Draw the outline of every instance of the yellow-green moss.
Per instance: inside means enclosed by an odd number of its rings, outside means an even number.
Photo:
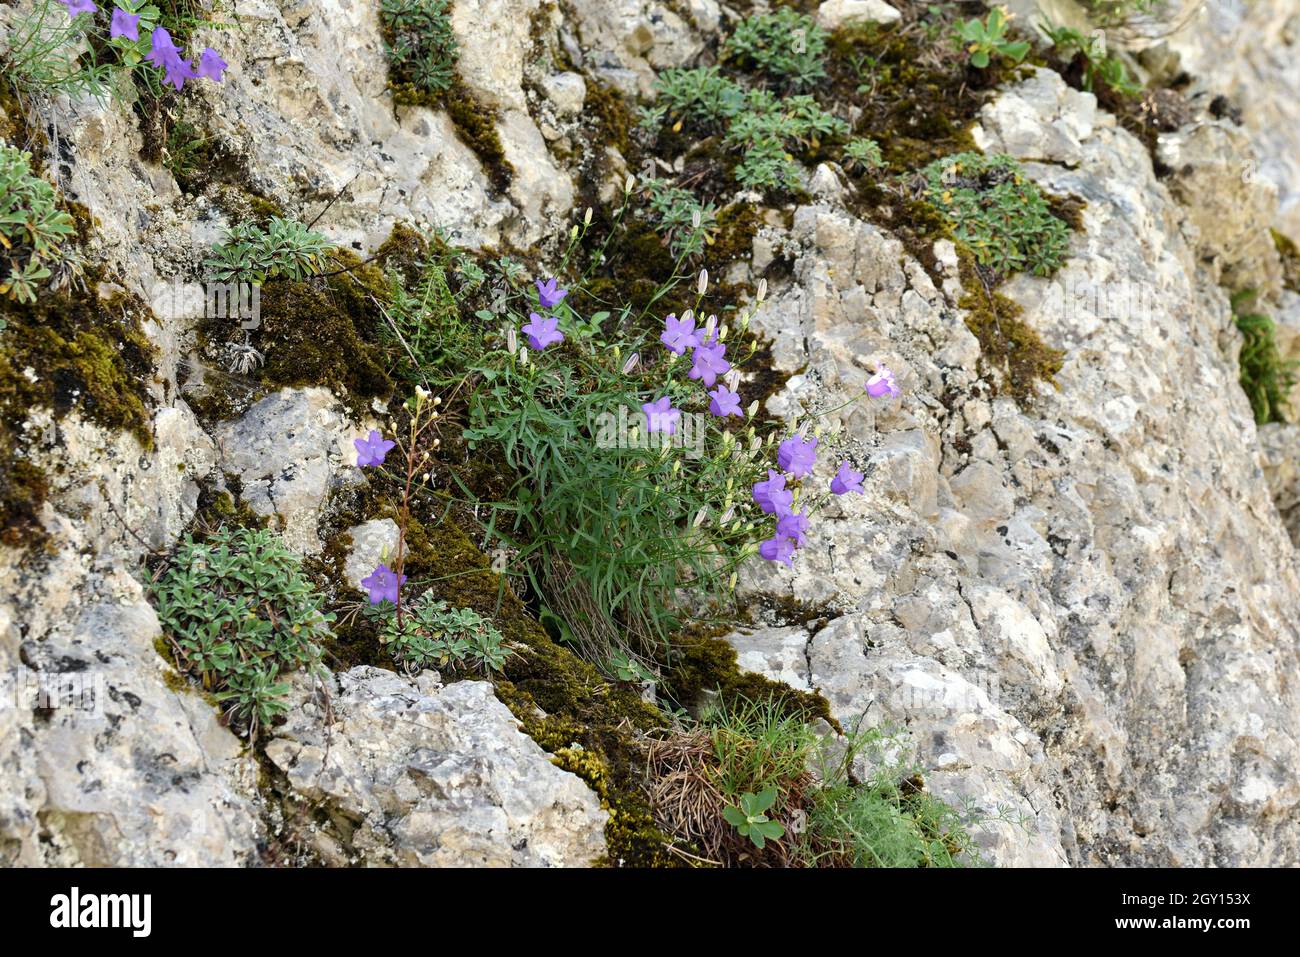
[[[958,305],[967,312],[965,323],[980,342],[982,360],[998,370],[1002,391],[1022,403],[1033,400],[1038,381],[1055,384],[1055,376],[1062,367],[1065,353],[1044,343],[1038,333],[1021,318],[1023,311],[1017,303],[994,290],[986,289],[979,276],[973,255],[964,247],[958,247],[964,293]]]
[[[1277,230],[1271,230],[1274,243],[1282,259],[1284,287],[1290,291],[1300,293],[1300,253],[1295,242]]]

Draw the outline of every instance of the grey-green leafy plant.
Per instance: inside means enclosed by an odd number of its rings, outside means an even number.
[[[317,668],[321,654],[319,643],[328,633],[335,616],[322,610],[324,600],[302,571],[300,561],[273,532],[259,529],[222,528],[202,542],[188,536],[177,550],[164,574],[152,588],[159,618],[176,655],[177,663],[201,681],[225,706],[228,717],[245,724],[251,737],[284,712],[288,685],[280,680],[288,671]]]
[[[205,265],[212,278],[222,281],[243,281],[257,283],[279,276],[298,281],[322,271],[324,263],[335,248],[325,237],[297,221],[273,216],[265,228],[253,223],[238,223],[227,231],[221,242],[214,245]]]
[[[443,92],[453,85],[458,54],[458,46],[451,24],[449,0],[382,0],[380,11],[381,22],[386,36],[386,50],[395,78],[431,92]]]
[[[717,66],[665,70],[658,75],[655,82],[656,96],[655,110],[648,114],[643,114],[643,126],[657,126],[668,116],[678,122],[693,121],[705,130],[725,128],[728,122],[745,108],[746,92],[738,83],[722,74]]]
[[[1053,26],[1050,22],[1044,22],[1039,25],[1041,31],[1062,57],[1069,58],[1077,52],[1083,56],[1084,70],[1083,83],[1086,90],[1093,91],[1099,81],[1116,92],[1128,96],[1136,96],[1142,92],[1142,86],[1130,78],[1122,60],[1107,52],[1104,33],[1086,35],[1074,28]]]
[[[945,215],[958,238],[969,246],[979,262],[1004,275],[1017,271],[1026,271],[1047,276],[1061,265],[1068,249],[1069,226],[1053,214],[1041,190],[1023,172],[1016,160],[1002,154],[989,156],[967,152],[938,159],[922,170],[926,183],[925,197]]]
[[[1269,317],[1249,308],[1257,295],[1256,290],[1245,290],[1234,295],[1231,300],[1235,323],[1243,335],[1244,340],[1239,359],[1241,385],[1249,400],[1257,424],[1286,421],[1289,413],[1288,396],[1297,381],[1296,370],[1300,363],[1283,361],[1277,345],[1275,324]]]
[[[983,21],[976,18],[956,22],[955,27],[955,38],[968,52],[971,65],[983,70],[989,66],[995,54],[1014,63],[1019,63],[1029,53],[1030,45],[1027,41],[1010,41],[1007,35],[1010,17],[1003,7],[994,7]]]
[[[812,17],[787,7],[782,7],[772,13],[754,15],[741,21],[723,43],[723,58],[747,70],[755,71],[794,89],[808,89],[826,77],[824,62],[827,34]]]
[[[763,88],[748,90],[719,72],[716,67],[664,71],[656,80],[657,99],[654,109],[643,114],[643,123],[658,125],[672,118],[675,124],[691,123],[699,133],[722,132],[724,145],[741,156],[733,173],[738,183],[749,189],[795,189],[799,184],[799,167],[791,151],[816,148],[832,138],[847,136],[851,128],[845,121],[823,110],[811,95],[780,97]]]
[[[453,608],[445,601],[426,592],[403,608],[400,624],[392,606],[385,603],[369,612],[380,619],[380,640],[396,662],[412,672],[428,668],[452,668],[460,670],[501,671],[508,653],[501,633],[493,623],[470,608]]]
[[[657,231],[668,240],[670,249],[675,258],[689,258],[702,253],[717,229],[717,209],[712,203],[702,204],[690,190],[675,187],[660,179],[651,179],[641,184],[649,193],[648,213]]]
[[[32,172],[31,155],[6,145],[0,145],[0,248],[0,259],[7,263],[6,275],[0,276],[0,293],[20,301],[35,301],[38,285],[50,278],[52,268],[66,261],[63,251],[65,241],[76,232],[72,217],[58,208],[58,197],[52,185]]]
[[[479,331],[462,317],[460,308],[448,281],[444,258],[431,253],[418,264],[418,271],[412,279],[392,269],[387,274],[389,290],[387,302],[379,304],[389,324],[386,329],[401,345],[399,365],[414,378],[436,384],[460,380],[461,373],[457,365],[465,355],[474,353],[480,338]]]
[[[740,795],[738,805],[727,805],[723,811],[723,818],[735,828],[742,837],[748,837],[756,848],[762,850],[768,840],[778,840],[784,836],[785,828],[781,823],[768,818],[766,814],[776,800],[777,792],[775,788],[770,788],[756,795],[748,792]]]
[[[843,151],[843,165],[848,170],[861,173],[883,168],[885,164],[881,152],[880,146],[875,140],[868,137],[855,137],[846,144]]]

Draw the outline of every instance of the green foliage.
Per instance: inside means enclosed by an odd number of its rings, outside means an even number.
[[[281,276],[297,281],[320,272],[327,257],[335,248],[324,236],[311,230],[300,222],[275,216],[271,218],[266,228],[252,223],[238,223],[227,231],[222,241],[213,246],[212,253],[205,263],[213,278],[222,281],[242,281],[261,283],[272,277]]]
[[[723,44],[723,58],[745,69],[758,72],[797,89],[808,89],[826,77],[824,62],[827,34],[818,26],[813,18],[787,7],[782,7],[773,13],[755,15],[741,21]]]
[[[657,126],[668,116],[694,123],[704,129],[725,127],[728,122],[746,107],[746,92],[737,82],[721,74],[717,66],[686,69],[671,69],[663,71],[656,77],[655,86],[657,96],[654,110],[643,114],[642,125]]]
[[[817,733],[798,716],[784,713],[772,703],[741,700],[707,711],[700,719],[710,734],[716,763],[715,782],[726,803],[721,815],[759,848],[791,831],[788,862],[812,866],[895,867],[954,867],[980,860],[969,831],[979,816],[968,812],[969,823],[957,811],[923,792],[918,769],[898,757],[907,750],[902,739],[873,728],[850,733],[840,742]],[[852,769],[863,762],[873,770],[864,781]]]
[[[453,83],[458,52],[457,43],[451,25],[449,0],[382,0],[380,14],[387,38],[386,50],[394,76],[401,82],[408,82],[434,93],[449,90]]]
[[[1240,368],[1240,383],[1250,402],[1257,424],[1286,421],[1289,410],[1287,396],[1296,383],[1297,361],[1286,362],[1282,360],[1276,341],[1276,326],[1270,318],[1262,314],[1248,310],[1256,295],[1256,290],[1245,290],[1234,295],[1231,300],[1236,325],[1243,335],[1244,341],[1239,360]]]
[[[1027,41],[1011,41],[1007,39],[1007,31],[1010,17],[1004,7],[994,7],[983,22],[976,18],[964,21],[958,21],[955,25],[955,40],[968,51],[970,64],[980,69],[987,68],[995,54],[1017,64],[1029,53],[1030,45]]]
[[[977,153],[960,153],[937,160],[922,170],[926,181],[926,198],[946,216],[958,238],[970,247],[979,262],[1004,275],[1016,271],[1030,271],[1037,275],[1048,275],[1061,265],[1067,251],[1069,226],[1053,214],[1038,186],[1026,177],[1014,159],[1002,154],[987,156]]]
[[[873,139],[866,137],[855,137],[846,144],[843,153],[843,164],[846,169],[864,172],[883,168],[885,164],[881,152],[879,144]]]
[[[723,809],[723,817],[730,824],[735,827],[741,836],[750,838],[755,847],[762,850],[767,840],[777,840],[783,837],[785,833],[784,826],[778,822],[770,820],[764,812],[770,809],[775,801],[777,793],[776,788],[771,788],[757,795],[748,792],[740,795],[739,806],[729,805]]]
[[[0,293],[22,302],[35,302],[37,285],[51,276],[51,267],[66,261],[61,251],[63,244],[76,231],[71,216],[59,210],[56,192],[48,182],[32,173],[30,154],[0,143],[0,244],[3,248],[0,255],[8,264],[7,276],[0,280]]]
[[[216,699],[226,703],[227,715],[246,724],[251,736],[285,711],[288,686],[279,680],[287,671],[315,667],[320,657],[319,641],[326,635],[335,615],[321,611],[323,600],[301,570],[300,561],[272,531],[224,527],[201,543],[187,536],[153,590],[159,616],[181,666],[200,679],[205,689],[216,692]]]
[[[1118,93],[1129,96],[1139,95],[1143,88],[1129,77],[1124,63],[1118,58],[1107,53],[1104,33],[1100,31],[1086,35],[1073,28],[1052,26],[1049,21],[1041,24],[1039,28],[1063,58],[1068,58],[1077,53],[1082,54],[1084,62],[1084,88],[1090,92],[1096,88],[1098,81]]]
[[[407,368],[413,378],[425,378],[436,384],[460,379],[455,363],[474,350],[477,342],[477,332],[462,319],[460,309],[449,285],[443,261],[437,255],[429,255],[420,261],[417,275],[411,281],[391,267],[386,274],[389,290],[387,302],[380,304],[390,325],[385,331],[398,339],[402,347],[402,366]]]
[[[667,369],[652,359],[656,346],[618,331],[602,331],[609,319],[585,327],[581,318],[569,313],[562,324],[569,341],[526,359],[499,347],[479,358],[465,357],[482,383],[470,398],[470,425],[463,437],[496,450],[517,477],[506,500],[494,504],[497,533],[512,538],[536,588],[598,660],[608,660],[610,648],[624,631],[641,648],[664,638],[681,623],[673,610],[679,589],[690,588],[719,600],[730,599],[729,575],[752,549],[743,518],[752,509],[742,491],[758,476],[751,452],[740,452],[733,434],[698,424],[699,459],[691,457],[692,449],[663,445],[638,422],[642,404],[667,393],[677,408],[702,414],[708,398],[698,384],[686,380],[688,360],[679,359]],[[627,410],[632,448],[619,448],[619,407]],[[642,358],[636,375],[622,375],[623,359],[636,350]],[[621,329],[631,317],[625,309],[613,322]],[[602,334],[614,339],[613,349],[596,344]],[[516,314],[504,318],[516,327],[527,320]],[[722,526],[718,518],[730,509],[736,516]],[[638,374],[653,363],[654,381]]]
[[[112,66],[97,62],[94,46],[83,48],[81,40],[92,20],[84,14],[70,19],[66,7],[54,0],[38,0],[31,14],[17,17],[0,56],[0,70],[21,93],[53,96],[63,94],[74,98],[87,96],[102,100],[109,94],[113,81]]]
[[[388,602],[370,613],[381,619],[380,641],[389,651],[395,661],[413,673],[426,668],[452,668],[457,670],[502,671],[507,654],[502,634],[494,624],[469,608],[451,608],[446,601],[436,599],[427,591],[401,610],[401,616]]]
[[[701,204],[692,191],[672,186],[661,179],[651,179],[642,184],[649,192],[648,212],[658,233],[666,238],[674,258],[694,257],[702,253],[717,229],[717,211],[713,203]]]
[[[175,41],[183,46],[196,25],[207,22],[209,14],[205,6],[192,0],[119,0],[91,17],[82,13],[71,19],[65,6],[55,0],[38,0],[31,14],[20,19],[0,55],[0,66],[17,90],[28,95],[88,97],[103,101],[111,96],[129,103],[135,96],[135,89],[128,79],[132,74],[141,78],[155,99],[163,94],[162,73],[144,60],[152,48],[151,34],[158,25],[168,28]],[[138,40],[110,36],[108,12],[114,7],[139,15]]]
[[[1126,23],[1138,16],[1151,13],[1163,0],[1080,0],[1091,20],[1104,26],[1118,26]]]
[[[848,135],[850,128],[846,122],[822,110],[813,97],[802,95],[779,98],[764,90],[753,90],[747,95],[746,109],[733,119],[724,137],[724,144],[741,153],[741,160],[734,172],[737,182],[750,189],[794,189],[799,185],[798,166],[790,151],[820,147],[822,140]]]

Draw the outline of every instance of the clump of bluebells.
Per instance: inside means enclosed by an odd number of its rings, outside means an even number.
[[[120,74],[147,68],[153,86],[169,85],[179,92],[187,82],[202,79],[222,83],[228,64],[211,46],[185,54],[176,44],[159,8],[145,0],[119,0],[114,6],[102,8],[91,0],[41,0],[30,18],[17,28],[3,55],[5,70],[25,92],[63,93],[101,98],[119,88],[114,80]],[[115,62],[98,62],[107,50]]]
[[[784,483],[807,481],[815,464],[819,438],[791,437],[775,453],[781,472],[767,471],[776,436],[761,436],[755,422],[759,402],[745,394],[744,369],[758,347],[746,334],[752,307],[739,308],[730,322],[696,314],[710,283],[706,269],[695,277],[695,307],[654,320],[630,307],[583,317],[574,303],[588,301],[550,279],[536,282],[535,292],[506,300],[500,337],[470,370],[478,385],[469,398],[469,427],[462,433],[474,449],[498,454],[515,480],[502,500],[491,503],[487,527],[515,556],[514,572],[525,577],[550,614],[566,624],[566,634],[598,663],[627,650],[648,656],[682,623],[682,608],[730,603],[740,563],[755,554],[787,562],[806,539],[814,502],[797,503]],[[861,489],[861,475],[846,466],[833,486],[836,493]],[[891,374],[882,368],[870,386],[873,395],[899,394]],[[769,514],[777,526],[770,540],[759,544],[756,531]],[[572,232],[570,250],[585,237],[590,220]],[[755,304],[763,302],[766,284],[760,284]]]

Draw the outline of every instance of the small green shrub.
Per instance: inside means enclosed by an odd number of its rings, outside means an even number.
[[[686,121],[692,122],[707,130],[711,127],[719,130],[746,107],[746,92],[738,83],[722,74],[717,66],[686,69],[682,68],[665,70],[656,77],[655,86],[657,96],[654,108],[642,114],[642,126],[658,127],[669,115],[679,122]]]
[[[765,812],[769,810],[775,801],[777,791],[773,788],[756,795],[748,792],[740,795],[738,805],[728,805],[723,810],[723,818],[736,829],[740,836],[749,838],[755,847],[760,850],[764,849],[767,840],[778,840],[784,836],[785,830],[783,825],[768,818]]]
[[[964,46],[969,55],[970,64],[981,70],[989,66],[994,55],[1000,56],[1014,63],[1019,63],[1029,53],[1030,45],[1027,41],[1011,41],[1006,37],[1010,18],[1004,7],[994,7],[984,21],[974,18],[964,21],[958,21],[955,25],[955,39],[960,46]]]
[[[326,258],[336,249],[324,236],[311,230],[300,222],[273,216],[265,228],[252,223],[238,223],[227,231],[221,242],[215,244],[205,265],[213,278],[223,282],[238,281],[262,283],[271,278],[281,276],[297,281],[321,272]]]
[[[824,62],[828,34],[818,26],[812,17],[783,6],[773,13],[751,16],[741,21],[723,43],[723,58],[742,68],[757,72],[796,89],[808,89],[826,77]]]
[[[1285,422],[1290,411],[1287,398],[1296,381],[1296,368],[1300,363],[1283,361],[1276,343],[1276,326],[1270,318],[1262,314],[1248,310],[1256,295],[1256,290],[1245,290],[1234,295],[1231,300],[1236,325],[1243,335],[1244,342],[1240,355],[1240,383],[1250,401],[1256,423]]]
[[[866,137],[855,137],[845,145],[842,161],[845,168],[851,171],[864,172],[883,168],[885,165],[879,144],[873,139]]]
[[[7,276],[0,280],[0,293],[22,302],[35,302],[37,285],[52,276],[51,268],[66,261],[62,253],[63,243],[76,232],[71,216],[59,210],[57,194],[51,184],[32,172],[30,154],[0,144],[0,247],[0,254],[8,265]]]
[[[666,238],[674,258],[688,258],[701,254],[717,229],[717,211],[713,203],[701,204],[692,191],[672,186],[661,179],[651,179],[641,185],[649,192],[648,214],[657,232]]]
[[[279,680],[285,673],[301,668],[315,668],[320,658],[319,642],[327,633],[335,615],[321,610],[325,601],[302,572],[300,561],[273,532],[257,529],[223,528],[201,543],[189,537],[179,546],[166,571],[152,589],[158,613],[179,665],[199,679],[226,707],[228,717],[246,724],[251,737],[285,711],[288,686]]]
[[[1046,276],[1060,267],[1068,250],[1069,226],[1053,214],[1040,188],[1025,176],[1016,160],[1002,154],[987,156],[976,153],[960,153],[937,160],[922,170],[926,183],[926,198],[947,217],[957,237],[969,246],[979,262],[1004,275],[1017,271],[1027,271]]]
[[[409,82],[424,90],[437,93],[450,89],[454,81],[458,47],[451,25],[449,0],[382,0],[380,12],[381,22],[388,37],[386,50],[394,76],[400,82]]]
[[[1056,27],[1046,22],[1039,25],[1040,29],[1061,57],[1068,59],[1076,54],[1082,54],[1084,70],[1083,82],[1085,90],[1094,91],[1099,83],[1116,92],[1128,96],[1138,96],[1144,88],[1129,77],[1124,63],[1118,58],[1107,53],[1104,33],[1085,35],[1071,27]]]
[[[391,606],[372,606],[371,614],[381,619],[380,640],[396,662],[413,673],[426,668],[453,668],[459,670],[501,671],[507,655],[502,634],[493,623],[468,608],[453,609],[444,601],[435,599],[431,593],[426,592],[404,608],[400,623]]]

